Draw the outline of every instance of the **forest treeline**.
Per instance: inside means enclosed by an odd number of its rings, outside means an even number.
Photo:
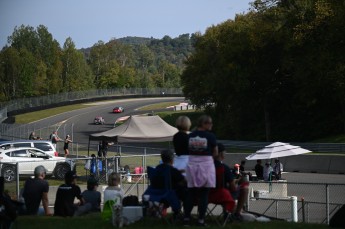
[[[8,37],[8,44],[0,51],[0,101],[7,101],[12,99],[45,95],[63,92],[77,91],[93,89],[141,87],[141,88],[160,87],[180,87],[180,75],[184,68],[184,62],[193,50],[192,42],[196,35],[183,34],[175,38],[166,36],[161,39],[132,37],[113,39],[108,42],[99,41],[90,48],[78,50],[70,37],[66,39],[62,46],[56,41],[45,26],[41,25],[36,28],[23,25],[14,29],[12,35]]]
[[[227,139],[281,141],[306,141],[339,134],[345,134],[345,0],[257,0],[252,3],[251,9],[248,13],[236,16],[235,20],[228,20],[221,24],[208,28],[204,35],[200,36],[196,40],[194,53],[188,58],[185,70],[182,75],[182,83],[185,96],[200,106],[215,103],[207,110],[215,119],[214,129],[219,137]]]

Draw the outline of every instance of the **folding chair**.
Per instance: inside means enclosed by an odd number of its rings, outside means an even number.
[[[151,167],[147,167],[147,171],[148,177],[150,181],[150,185],[144,193],[143,196],[143,200],[147,200],[144,196],[149,196],[148,201],[153,204],[149,207],[157,213],[159,218],[164,218],[165,214],[162,205],[166,205],[170,206],[175,213],[180,211],[181,207],[181,204],[174,190],[172,190],[171,177],[170,169],[167,165],[164,169],[160,169],[159,171],[155,168]],[[164,184],[161,184],[161,187],[153,187],[153,184],[156,184],[159,180],[164,182]],[[158,205],[155,203],[159,203]]]
[[[207,216],[211,216],[215,220],[217,224],[221,226],[225,226],[231,215],[231,213],[235,205],[235,202],[232,197],[229,191],[225,186],[225,175],[224,177],[225,170],[224,166],[221,166],[216,168],[216,188],[212,189],[211,190],[209,196],[209,204],[214,204],[213,208],[208,207],[207,212]],[[217,209],[218,205],[222,207],[222,214],[221,214],[217,216],[212,213]],[[223,214],[227,213],[227,215]]]

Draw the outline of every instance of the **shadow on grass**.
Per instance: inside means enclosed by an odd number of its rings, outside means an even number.
[[[16,222],[13,228],[24,228],[28,229],[45,228],[61,228],[66,229],[71,228],[75,229],[76,228],[90,229],[99,228],[113,228],[110,222],[102,221],[99,213],[92,214],[76,218],[47,217],[32,217],[24,216],[18,217]],[[227,224],[225,228],[240,229],[253,229],[251,228],[259,229],[270,228],[289,229],[287,228],[297,229],[301,228],[320,229],[328,228],[327,225],[315,224],[290,223],[282,221],[273,221],[275,222],[263,223],[258,222],[244,223],[231,223]],[[172,225],[161,219],[144,219],[125,227],[130,228],[175,228],[182,227],[182,225],[178,223]],[[219,228],[219,226],[213,223],[213,221],[206,222],[211,226],[208,228]],[[192,226],[188,228],[200,228],[192,225]]]

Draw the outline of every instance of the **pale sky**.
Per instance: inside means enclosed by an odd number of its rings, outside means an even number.
[[[250,8],[249,3],[253,0],[97,0],[0,0],[0,50],[7,42],[7,37],[12,34],[15,26],[28,25],[36,27],[41,24],[46,26],[55,39],[62,45],[67,37],[71,37],[75,43],[77,48],[90,47],[98,41],[102,40],[106,42],[113,38],[118,38],[130,36],[162,38],[163,36],[168,35],[174,38],[181,34],[199,32],[204,33],[207,27],[218,24],[228,19],[234,19],[236,14],[245,12]]]

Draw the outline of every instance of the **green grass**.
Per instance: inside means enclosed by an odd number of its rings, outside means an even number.
[[[110,222],[101,221],[100,214],[95,213],[89,215],[76,218],[47,217],[37,217],[21,216],[17,218],[17,222],[15,223],[14,228],[24,228],[28,229],[45,228],[57,228],[72,229],[81,228],[85,229],[106,228],[114,228]],[[277,222],[261,223],[257,222],[247,223],[231,223],[227,224],[225,228],[238,229],[264,229],[269,228],[290,229],[324,229],[329,227],[327,225],[315,224],[290,223],[282,221]],[[125,227],[134,229],[139,228],[167,228],[165,229],[182,227],[182,224],[171,225],[167,224],[164,220],[154,219],[144,219]],[[210,229],[214,228],[215,229],[220,227],[211,221],[209,221]],[[201,227],[191,226],[190,229],[199,228]]]
[[[182,115],[189,117],[192,123],[192,128],[196,126],[196,123],[199,117],[205,113],[202,111],[188,110],[190,111],[171,111],[161,112],[155,113],[160,116],[164,121],[173,126],[175,126],[176,119],[180,116],[184,116]]]
[[[345,143],[345,135],[343,134],[344,135],[339,135],[327,137],[325,138],[319,139],[312,141],[315,143]]]
[[[178,105],[180,103],[176,102],[163,102],[161,103],[157,103],[145,106],[142,107],[137,110],[140,110],[149,111],[153,110],[164,109],[170,106]]]
[[[48,109],[32,112],[22,114],[15,116],[15,122],[19,124],[24,124],[32,122],[49,117],[66,112],[70,111],[84,108],[89,106],[82,104],[74,104],[76,105],[71,105],[53,108],[52,109]]]

